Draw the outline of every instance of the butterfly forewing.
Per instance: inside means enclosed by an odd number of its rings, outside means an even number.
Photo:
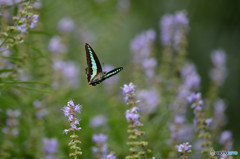
[[[103,78],[102,81],[120,72],[123,68],[124,67],[119,67],[117,68],[112,70],[108,72],[107,73]]]
[[[88,64],[87,71],[87,76],[88,82],[93,79],[93,77],[97,75],[98,73],[102,72],[102,68],[97,56],[96,55],[94,51],[89,44],[87,44],[86,42],[85,47],[87,62],[87,66]]]

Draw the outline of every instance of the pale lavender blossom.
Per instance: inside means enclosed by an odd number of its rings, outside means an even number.
[[[61,38],[58,36],[56,35],[52,37],[49,43],[49,44],[48,48],[50,52],[55,53],[65,53],[67,50],[66,46],[63,44]]]
[[[73,101],[71,100],[70,100],[67,105],[67,107],[66,105],[63,109],[63,111],[66,118],[67,116],[70,123],[71,128],[77,130],[81,130],[81,127],[76,126],[79,125],[79,120],[75,117],[76,113],[80,114],[81,112],[80,113],[81,106],[79,105],[75,105]],[[68,133],[70,129],[66,129],[63,131],[67,134]]]
[[[95,155],[96,153],[96,156],[101,156],[101,158],[105,159],[107,156],[108,147],[106,143],[107,138],[108,137],[102,134],[94,134],[92,139],[93,141],[96,145],[97,146],[92,147],[92,150]]]
[[[39,21],[38,20],[39,15],[35,14],[31,17],[32,19],[30,26],[30,29],[32,29],[37,25],[35,24]]]
[[[22,32],[20,33],[23,34],[27,32],[27,24],[25,22],[24,24],[16,26],[18,31]]]
[[[105,116],[103,115],[96,115],[98,116],[94,116],[90,121],[90,125],[89,123],[90,127],[95,128],[97,128],[106,124],[107,120]]]
[[[107,154],[107,159],[116,159],[116,157],[115,157],[113,152],[111,152],[108,156]]]
[[[58,28],[59,32],[67,33],[72,31],[74,29],[75,25],[73,21],[70,17],[65,17],[61,19],[58,24]]]
[[[154,58],[147,58],[149,59],[144,59],[142,63],[142,68],[143,66],[146,75],[148,79],[152,79],[153,78],[155,73],[155,69],[157,66],[157,60]]]
[[[152,45],[156,38],[156,32],[153,30],[151,29],[144,32],[139,35],[137,35],[133,41],[131,43],[131,51],[133,54],[133,60],[135,64],[140,64],[142,63],[144,59],[149,58],[150,53],[151,49],[151,45]]]
[[[79,83],[80,79],[79,80],[80,71],[79,66],[75,63],[71,61],[65,61],[67,62],[60,60],[54,60],[53,67],[54,71],[55,69],[54,76],[55,80],[53,84],[54,88],[57,89],[62,82],[66,88],[67,87],[74,89],[77,89],[79,87]]]
[[[141,111],[148,114],[149,113],[153,113],[156,109],[160,102],[160,97],[157,90],[153,88],[154,89],[145,90],[141,90],[137,92],[137,95],[138,97],[141,101]]]
[[[208,128],[209,126],[212,122],[212,120],[213,119],[209,118],[205,120],[205,123]]]
[[[177,51],[179,50],[180,46],[180,44],[186,31],[188,30],[188,24],[189,22],[184,11],[180,11],[175,14],[176,15],[167,14],[163,16],[160,22],[161,37],[162,45],[165,46],[169,46],[173,45],[173,48]]]
[[[191,103],[191,107],[194,109],[194,113],[195,115],[199,113],[198,112],[202,111],[203,103],[202,96],[201,98],[201,93],[192,93],[188,98],[189,103]],[[195,125],[198,121],[198,120],[197,118],[194,119],[195,123]]]
[[[129,122],[135,124],[133,125],[137,125],[141,124],[139,120],[139,116],[138,109],[137,107],[134,107],[126,111],[126,118],[128,121]]]
[[[125,96],[130,93],[135,91],[135,85],[131,82],[130,81],[129,85],[125,84],[124,85],[122,88],[123,92],[124,97]]]
[[[13,5],[13,1],[11,0],[0,0],[0,4],[3,5],[9,5],[7,6]]]
[[[54,154],[56,153],[58,145],[58,140],[55,138],[43,138],[43,146],[44,154],[45,154],[43,158],[46,159],[57,159]]]
[[[179,145],[176,145],[177,151],[183,154],[190,153],[191,151],[191,147],[193,146],[188,144],[190,143],[187,142]]]
[[[211,59],[213,63],[216,67],[221,67],[225,65],[226,61],[226,53],[222,50],[216,50],[212,52],[211,55]]]
[[[19,123],[18,118],[20,117],[21,113],[18,109],[15,110],[9,109],[8,108],[6,113],[8,117],[6,121],[6,126],[2,128],[2,132],[5,134],[9,134],[15,137],[17,137],[19,133],[18,129],[18,125]]]
[[[161,38],[162,44],[165,46],[170,46],[172,42],[172,40],[174,29],[174,16],[169,14],[167,14],[163,16],[160,22]]]
[[[224,113],[226,108],[224,101],[221,99],[217,99],[214,103],[214,112],[213,119],[213,123],[212,125],[213,129],[217,129],[216,128],[224,126],[226,123],[226,117]]]
[[[178,25],[180,25],[186,28],[190,27],[187,25],[189,25],[189,21],[187,17],[186,16],[186,12],[184,11],[180,11],[176,13],[175,16],[175,23]]]
[[[211,53],[211,58],[214,65],[214,68],[210,70],[210,76],[211,80],[215,82],[218,86],[221,86],[223,84],[226,77],[226,72],[227,74],[226,67],[226,53],[222,50],[216,50]]]
[[[231,150],[232,148],[233,143],[232,138],[232,133],[233,132],[229,131],[225,130],[227,131],[223,131],[220,136],[219,143],[225,146],[223,147],[227,150]]]
[[[92,138],[92,139],[95,143],[99,143],[102,144],[106,142],[107,138],[107,136],[103,134],[94,134]]]
[[[193,129],[192,125],[188,124],[190,125],[184,124],[180,126],[181,125],[174,123],[176,124],[171,124],[169,128],[171,133],[171,139],[173,140],[180,141],[178,142],[182,141],[182,142],[187,140],[191,140],[193,135]]]
[[[173,45],[175,50],[178,51],[180,48],[180,44],[182,40],[184,35],[188,28],[188,24],[189,22],[186,16],[186,13],[183,11],[181,11],[176,13],[174,18],[175,22],[175,30],[173,38]]]
[[[45,108],[44,103],[38,100],[35,100],[33,103],[34,108],[37,110],[36,115],[37,118],[40,119],[44,118],[48,113],[47,109]]]
[[[184,82],[184,85],[190,90],[198,90],[200,86],[200,77],[197,72],[194,64],[189,62],[185,64],[181,70],[181,76]]]

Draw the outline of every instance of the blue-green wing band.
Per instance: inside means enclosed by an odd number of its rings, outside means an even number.
[[[109,78],[114,75],[120,72],[123,68],[124,67],[119,67],[110,71],[103,77],[102,81],[108,78]]]
[[[88,72],[87,76],[88,82],[94,78],[94,75],[95,77],[98,73],[102,72],[102,68],[97,56],[96,55],[94,51],[89,44],[86,43],[85,46],[86,55],[88,68]]]

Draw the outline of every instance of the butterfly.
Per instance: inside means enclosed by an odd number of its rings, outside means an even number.
[[[102,68],[98,58],[94,51],[89,44],[86,43],[85,45],[86,57],[87,61],[87,65],[88,65],[86,69],[85,69],[87,77],[88,83],[89,85],[94,86],[95,86],[103,81],[108,78],[120,72],[123,68],[124,67],[119,67],[112,70],[108,72],[102,71]]]

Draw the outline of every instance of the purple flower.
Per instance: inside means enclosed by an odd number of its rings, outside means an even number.
[[[106,142],[107,138],[108,137],[103,134],[94,134],[92,138],[92,139],[95,143],[99,143],[102,144]]]
[[[129,85],[125,84],[124,85],[122,89],[123,90],[123,94],[124,96],[131,92],[133,92],[135,89],[135,84],[134,86],[132,82],[130,82]]]
[[[21,114],[22,113],[18,110],[7,109],[7,114],[8,118],[6,120],[6,127],[4,127],[3,126],[2,131],[4,134],[8,134],[13,136],[16,137],[18,136],[18,132],[19,132],[17,127],[19,123],[18,118],[19,118]]]
[[[213,124],[212,124],[214,129],[225,125],[223,124],[226,124],[226,118],[224,113],[226,108],[224,101],[221,99],[217,99],[214,103],[214,113],[213,120]]]
[[[69,130],[67,129],[65,129],[64,132],[66,134],[68,134]]]
[[[73,89],[77,89],[79,86],[79,80],[80,82],[79,75],[80,73],[79,66],[73,62],[69,61],[65,62],[66,61],[56,60],[55,59],[53,66],[54,71],[55,69],[55,74],[53,75],[56,75],[57,81],[60,78],[62,83],[63,83],[65,87],[68,87]],[[59,76],[60,74],[60,77]]]
[[[186,14],[185,11],[179,11],[181,12],[177,12],[175,15],[175,22],[177,25],[181,25],[186,28],[188,27],[189,23],[189,21],[187,17],[186,18]]]
[[[32,21],[30,25],[30,29],[33,29],[38,21],[38,19],[39,15],[35,14],[31,17],[32,19]]]
[[[58,30],[61,32],[71,32],[74,28],[74,23],[70,17],[65,17],[61,19],[58,24]]]
[[[231,140],[232,138],[232,132],[230,131],[223,131],[221,134],[219,142],[221,144],[223,144]]]
[[[222,133],[220,137],[219,143],[224,145],[224,148],[227,150],[231,150],[233,145],[232,136],[232,135],[231,131],[226,131],[222,132]]]
[[[79,125],[79,120],[75,117],[76,113],[76,112],[80,113],[80,110],[81,106],[80,105],[76,105],[75,107],[75,105],[73,101],[74,100],[70,100],[67,104],[68,105],[64,107],[63,110],[65,116],[68,117],[69,122],[72,129],[79,130],[82,128],[79,128],[75,125]],[[69,128],[68,131],[65,130],[68,130],[66,129],[63,131],[67,134],[69,130]]]
[[[44,118],[48,113],[48,111],[44,108],[44,104],[38,100],[35,100],[33,103],[34,108],[37,110],[36,115],[37,118],[40,119]]]
[[[209,118],[205,120],[205,122],[207,126],[208,128],[211,123],[212,123],[212,119],[210,118]]]
[[[48,48],[50,52],[55,53],[63,53],[67,52],[67,48],[66,47],[62,42],[61,38],[58,36],[53,36],[50,41],[49,44]]]
[[[211,58],[213,63],[216,67],[220,67],[225,66],[226,60],[226,53],[222,50],[216,50],[211,53]]]
[[[105,125],[107,120],[105,116],[103,115],[98,115],[94,117],[93,117],[90,122],[90,126],[93,128],[97,128],[103,125]]]
[[[142,65],[142,66],[144,69],[146,75],[148,79],[152,79],[153,78],[155,73],[155,69],[157,65],[157,60],[154,58],[150,58],[143,60]]]
[[[226,77],[226,72],[227,74],[226,68],[226,64],[225,66],[226,60],[226,55],[224,51],[222,50],[215,50],[217,51],[213,51],[211,55],[212,61],[214,65],[214,68],[210,70],[210,77],[212,80],[213,81],[219,86],[221,86],[223,84]]]
[[[185,118],[186,117],[182,116],[176,115],[174,121],[176,122],[174,123],[181,124],[184,122]]]
[[[133,59],[135,64],[143,63],[142,62],[143,60],[150,57],[149,56],[150,52],[152,43],[155,41],[156,36],[156,32],[154,30],[150,29],[151,30],[148,30],[135,37],[135,38],[131,43],[131,52],[133,53],[134,59]]]
[[[25,22],[24,24],[16,26],[18,31],[22,32],[20,33],[23,34],[26,32],[27,32],[27,27]]]
[[[56,138],[43,138],[43,150],[44,150],[46,154],[53,154],[57,151],[58,141]]]
[[[107,154],[107,159],[116,159],[116,157],[115,157],[113,152],[111,152],[108,156]]]
[[[137,93],[137,95],[141,101],[141,111],[143,111],[145,113],[153,113],[159,104],[160,102],[160,98],[157,90],[155,89],[152,89],[148,90],[142,90]]]
[[[190,153],[191,151],[191,146],[192,148],[191,144],[190,146],[188,142],[178,145],[176,145],[177,151],[184,154],[186,153]]]
[[[191,90],[197,90],[199,88],[200,84],[200,77],[197,72],[194,64],[189,62],[185,64],[181,70],[181,76],[184,82],[184,84],[189,90],[193,89]]]
[[[132,109],[126,111],[126,118],[129,122],[133,122],[134,126],[135,125],[141,124],[139,120],[138,108],[137,107],[133,107]]]
[[[174,16],[170,15],[171,14],[167,14],[163,16],[160,22],[161,34],[161,40],[163,45],[166,46],[170,46],[172,42],[172,38],[174,29],[173,26],[174,28]]]

